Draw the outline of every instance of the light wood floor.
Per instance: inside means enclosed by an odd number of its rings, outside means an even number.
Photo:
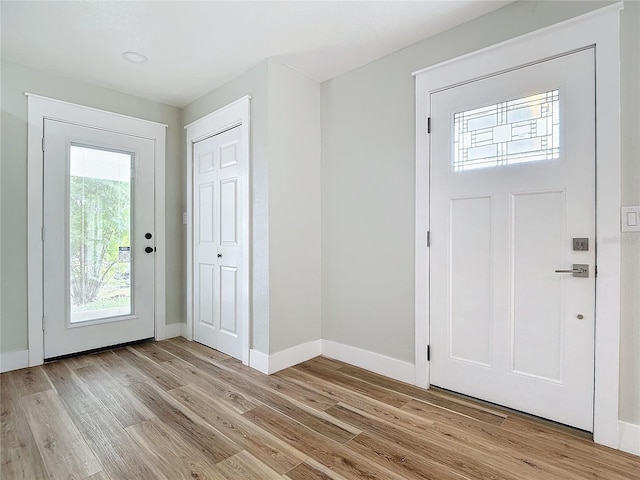
[[[83,356],[1,375],[2,480],[34,479],[246,479],[337,480],[360,479],[530,479],[640,479],[640,458],[596,445],[576,432],[475,403],[441,391],[418,389],[339,362],[320,357],[268,377],[241,365],[238,361],[199,345],[180,338]]]

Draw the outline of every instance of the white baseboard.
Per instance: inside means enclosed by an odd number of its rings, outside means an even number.
[[[618,448],[626,452],[640,456],[640,425],[637,425],[621,421],[618,421],[618,435],[619,437]]]
[[[0,373],[2,373],[10,371],[28,367],[29,365],[29,350],[23,350],[21,351],[5,352],[0,355]]]
[[[321,349],[322,345],[321,340],[310,341],[270,355],[265,354],[256,350],[250,350],[250,355],[249,366],[265,374],[272,374],[310,359],[321,355]]]
[[[322,355],[389,377],[415,386],[416,376],[416,370],[414,364],[355,347],[342,344],[327,340],[322,340]]]
[[[174,324],[169,324],[165,326],[165,339],[181,336],[185,336],[186,324],[184,323],[172,323]]]
[[[269,374],[285,369],[321,355],[322,344],[320,339],[313,341],[298,345],[282,351],[269,355]]]
[[[269,355],[253,349],[250,350],[249,366],[265,374],[269,374]]]

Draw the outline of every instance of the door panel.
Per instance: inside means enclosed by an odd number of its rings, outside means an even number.
[[[208,245],[212,247],[214,246],[215,229],[214,226],[214,217],[213,213],[215,209],[215,205],[214,201],[215,197],[215,185],[212,181],[199,186],[199,203],[197,211],[199,238],[199,243],[201,247]]]
[[[239,318],[240,284],[244,280],[240,278],[240,217],[239,206],[240,182],[238,164],[241,129],[237,127],[193,144],[194,172],[194,216],[197,220],[194,225],[194,253],[195,271],[207,271],[206,278],[201,275],[194,279],[194,313],[194,340],[240,359],[242,355],[242,334]]]
[[[230,246],[238,246],[238,233],[237,229],[238,223],[237,192],[237,178],[222,180],[220,186],[221,190],[220,227],[220,241],[221,245]]]
[[[595,301],[595,102],[593,50],[587,50],[444,90],[431,95],[432,132],[431,141],[430,228],[431,232],[430,379],[431,384],[592,431],[593,393],[593,346]],[[590,265],[590,275],[586,279],[555,271],[571,269],[573,263]],[[574,237],[590,239],[590,251],[574,251],[571,244]]]
[[[563,213],[567,210],[564,191],[518,194],[512,196],[512,212],[513,252],[536,252],[536,255],[514,255],[512,267],[513,287],[513,295],[512,302],[514,311],[511,317],[512,323],[513,339],[510,355],[513,372],[558,382],[562,368],[561,349],[564,326],[564,293],[562,287],[562,278],[554,272],[558,265],[562,265],[564,245],[563,245],[565,225]]]
[[[199,323],[211,328],[215,328],[215,313],[214,296],[216,281],[215,283],[216,270],[215,265],[201,263],[199,266],[199,276],[198,283],[201,292],[208,292],[211,294],[201,294],[198,298],[198,305]]]
[[[45,359],[155,336],[154,288],[155,266],[153,250],[154,240],[154,144],[151,140],[45,119],[44,186],[44,337]],[[152,248],[150,253],[144,252],[147,247]]]
[[[221,266],[220,270],[221,300],[221,332],[227,335],[237,337],[238,333],[237,310],[237,278],[238,268],[226,266]]]
[[[490,366],[492,362],[491,355],[491,333],[493,313],[493,293],[491,281],[492,249],[492,196],[480,196],[475,198],[459,198],[451,200],[451,239],[474,239],[468,242],[452,242],[450,267],[451,291],[450,307],[451,353],[454,358],[473,363]]]

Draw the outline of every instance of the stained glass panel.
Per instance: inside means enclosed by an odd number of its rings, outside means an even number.
[[[453,169],[457,171],[494,167],[534,161],[552,160],[559,158],[559,89],[547,92],[491,105],[454,114]]]

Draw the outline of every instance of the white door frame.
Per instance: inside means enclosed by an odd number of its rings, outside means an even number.
[[[245,96],[185,126],[186,133],[187,195],[187,319],[186,338],[193,341],[193,330],[194,326],[193,315],[194,306],[193,277],[193,223],[192,219],[193,205],[193,143],[238,126],[242,129],[242,153],[239,159],[239,175],[244,181],[244,187],[240,192],[239,196],[241,239],[241,259],[239,268],[242,279],[240,290],[242,297],[239,302],[239,315],[242,331],[242,363],[248,366],[251,334],[250,325],[250,226],[250,122],[250,96]]]
[[[415,349],[416,385],[429,388],[429,365],[426,356],[429,333],[429,254],[427,244],[427,233],[429,229],[429,181],[430,149],[427,120],[430,116],[430,95],[440,90],[526,65],[535,63],[567,53],[595,45],[596,65],[596,183],[596,229],[598,240],[598,275],[596,282],[594,442],[619,449],[618,422],[620,304],[620,243],[601,240],[620,237],[621,181],[620,120],[619,11],[624,7],[619,3],[415,72],[416,80],[416,149],[415,290]]]
[[[32,94],[26,93],[28,104],[28,145],[27,174],[28,196],[27,219],[28,317],[28,338],[29,366],[41,365],[44,360],[43,318],[44,314],[43,295],[43,253],[42,236],[43,214],[43,152],[44,120],[47,119],[96,128],[126,135],[142,137],[154,141],[155,178],[154,182],[155,194],[155,245],[159,254],[155,256],[155,339],[165,339],[166,310],[165,303],[166,276],[165,199],[165,142],[167,125]]]

